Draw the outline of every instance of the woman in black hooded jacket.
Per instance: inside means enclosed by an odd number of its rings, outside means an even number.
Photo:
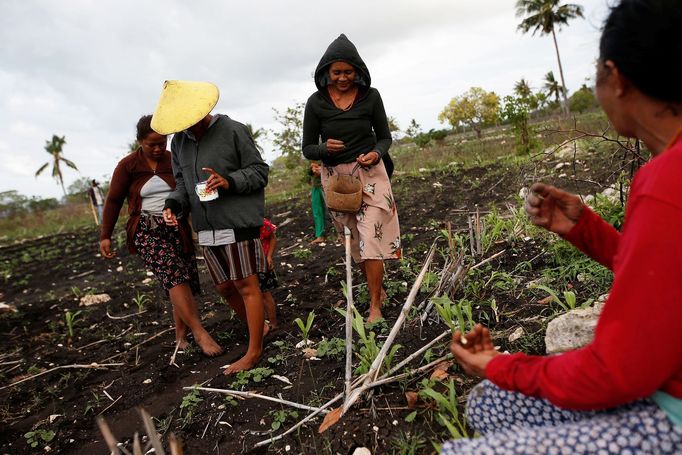
[[[350,214],[331,211],[335,221],[349,228],[352,234],[352,254],[355,262],[359,263],[367,279],[371,302],[368,322],[374,322],[381,318],[381,305],[385,295],[383,289],[384,259],[399,259],[401,252],[398,216],[387,169],[388,150],[392,142],[386,115],[381,97],[376,89],[372,87],[369,71],[352,42],[343,34],[332,42],[321,59],[315,71],[315,82],[318,90],[310,96],[306,104],[303,129],[303,152],[306,159],[322,161],[322,183],[324,187],[331,174],[351,174],[357,163],[362,167],[353,174],[361,180],[363,187],[362,204],[358,213]]]

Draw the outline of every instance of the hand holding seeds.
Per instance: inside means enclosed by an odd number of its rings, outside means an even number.
[[[561,235],[567,234],[576,224],[582,213],[584,205],[579,197],[549,185],[541,183],[536,183],[531,186],[526,198],[525,209],[534,224]]]
[[[488,329],[479,324],[477,324],[472,331],[465,335],[458,331],[453,334],[453,339],[450,348],[456,360],[465,371],[469,375],[485,378],[485,370],[491,359],[500,354],[494,347]]]

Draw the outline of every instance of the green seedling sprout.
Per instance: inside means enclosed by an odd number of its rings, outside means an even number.
[[[74,334],[74,329],[75,321],[76,323],[78,317],[81,313],[80,309],[74,313],[69,312],[68,310],[65,314],[65,322],[67,327],[68,335],[69,333],[69,338],[73,338]]]
[[[304,345],[308,345],[308,336],[314,320],[315,316],[314,311],[308,314],[307,320],[305,324],[303,322],[299,317],[293,321],[297,324],[301,331],[303,336]]]

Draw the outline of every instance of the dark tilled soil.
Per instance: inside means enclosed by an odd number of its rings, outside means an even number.
[[[306,415],[299,409],[297,418],[279,404],[253,399],[229,402],[224,395],[204,393],[191,414],[180,406],[189,392],[182,389],[199,383],[207,387],[230,388],[236,378],[223,376],[220,368],[242,356],[247,342],[246,330],[214,292],[203,262],[199,261],[204,293],[198,300],[205,325],[227,351],[216,359],[205,358],[196,347],[178,355],[176,365],[168,365],[175,345],[169,301],[137,257],[130,256],[119,243],[117,259],[105,261],[97,253],[98,237],[93,228],[18,243],[0,248],[0,256],[6,277],[0,300],[17,307],[18,312],[0,315],[0,386],[1,452],[9,454],[42,453],[46,444],[54,454],[107,453],[94,417],[104,415],[119,441],[129,444],[135,432],[145,433],[137,409],[142,405],[153,417],[166,445],[171,431],[183,442],[185,453],[336,453],[346,454],[355,446],[366,446],[374,453],[388,453],[402,434],[419,434],[436,443],[446,437],[444,429],[423,406],[413,423],[404,421],[409,413],[404,395],[421,377],[377,388],[371,399],[358,402],[347,415],[323,434],[317,433],[321,418],[266,448],[253,449],[254,444],[282,431]],[[318,407],[344,389],[344,357],[307,360],[294,345],[303,339],[294,319],[315,311],[316,317],[309,338],[314,341],[344,336],[343,317],[333,309],[346,306],[340,281],[345,278],[342,247],[334,243],[334,234],[325,246],[310,246],[312,223],[307,197],[268,207],[268,216],[279,226],[277,263],[280,286],[274,293],[282,329],[268,336],[260,365],[291,381],[290,385],[270,375],[259,382],[251,381],[242,388]],[[585,194],[600,191],[600,186],[613,180],[609,158],[589,156],[574,169],[555,170],[556,160],[533,166],[501,166],[424,173],[420,176],[395,176],[393,184],[400,216],[405,261],[387,264],[386,285],[390,299],[384,313],[389,325],[395,320],[433,239],[451,222],[454,231],[467,232],[467,212],[488,210],[492,203],[503,210],[506,203],[517,205],[518,190],[537,177]],[[548,306],[520,301],[516,295],[495,294],[502,319],[489,322],[495,332],[506,332],[522,323],[527,334],[540,334]],[[396,357],[398,361],[445,330],[433,316],[423,325],[409,318],[396,341],[402,346]],[[533,260],[533,267],[543,267],[542,248],[533,241],[525,241],[490,263],[495,270],[510,271],[520,262]],[[23,434],[36,428],[56,432],[53,441],[31,448]],[[111,302],[79,308],[79,297],[88,292],[110,294]],[[462,402],[472,383],[453,366],[450,371],[454,376]],[[361,312],[367,311],[360,274],[355,269],[356,301]],[[65,312],[77,313],[73,338],[68,337]],[[54,368],[72,365],[86,366],[93,364],[123,363],[105,368]],[[140,315],[135,300],[145,295],[150,298]],[[509,247],[504,242],[493,246],[487,256]],[[447,353],[446,342],[433,349],[435,356]],[[279,431],[271,431],[274,419],[285,417]],[[528,348],[542,351],[541,336]],[[47,373],[18,384],[23,379],[42,372]],[[417,302],[425,301],[427,294],[419,293]],[[424,452],[434,451],[429,443]],[[431,270],[437,271],[441,258]]]

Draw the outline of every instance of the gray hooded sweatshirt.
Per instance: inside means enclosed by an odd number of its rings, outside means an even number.
[[[246,126],[231,119],[226,115],[216,114],[201,140],[197,142],[187,130],[174,135],[171,145],[173,171],[177,186],[166,201],[166,207],[171,209],[176,214],[189,210],[192,216],[192,224],[195,231],[215,231],[233,228],[237,241],[259,238],[259,230],[264,218],[264,189],[268,181],[269,166],[264,162]],[[219,189],[219,198],[212,201],[201,202],[195,190],[196,183],[207,179],[210,175],[201,169],[210,167],[229,182],[229,190]]]

